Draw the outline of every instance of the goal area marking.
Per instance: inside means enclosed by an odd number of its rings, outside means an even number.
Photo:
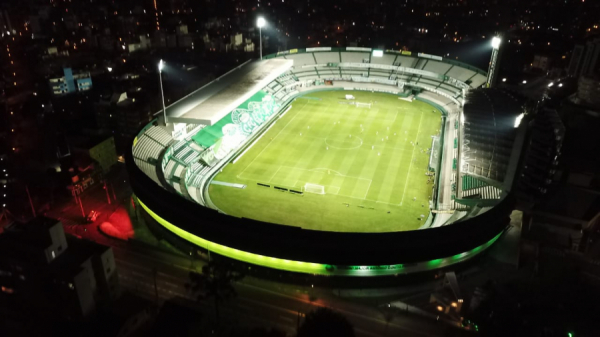
[[[356,102],[355,105],[357,108],[362,107],[368,108],[370,109],[372,105],[372,103],[366,103],[360,102]]]
[[[305,183],[304,188],[303,187],[304,191],[305,192],[317,194],[325,194],[325,187],[322,185],[307,183]]]

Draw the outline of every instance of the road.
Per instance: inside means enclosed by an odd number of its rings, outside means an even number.
[[[299,322],[303,315],[320,306],[329,307],[341,313],[352,323],[358,336],[416,336],[420,337],[443,336],[449,326],[431,319],[411,314],[379,308],[376,303],[352,302],[335,296],[330,289],[316,287],[312,288],[268,281],[252,277],[247,277],[235,285],[238,296],[222,305],[221,317],[231,320],[232,324],[239,324],[250,327],[254,326],[275,327],[294,337]],[[176,297],[193,300],[183,286],[187,282],[189,270],[199,270],[205,262],[201,260],[193,261],[185,256],[161,251],[152,247],[110,238],[98,231],[97,226],[104,221],[119,207],[128,202],[131,192],[124,170],[119,170],[109,179],[115,188],[116,203],[110,189],[111,205],[108,204],[105,190],[99,185],[91,187],[82,194],[81,198],[86,213],[93,209],[102,213],[93,224],[84,223],[80,207],[71,199],[64,204],[49,211],[47,215],[61,220],[68,233],[106,245],[112,246],[119,272],[119,277],[122,287],[136,294],[154,301],[157,294],[159,302]],[[214,304],[210,301],[200,303],[200,308],[211,318],[214,314]]]
[[[352,323],[358,336],[441,336],[448,327],[443,323],[420,317],[397,312],[385,311],[376,307],[359,304],[337,298],[327,291],[272,282],[251,277],[247,277],[235,284],[237,297],[221,305],[221,316],[246,326],[260,326],[275,327],[286,332],[292,337],[295,333],[300,317],[318,307],[328,307],[341,313]],[[194,301],[183,285],[188,281],[188,274],[191,269],[201,268],[203,261],[192,261],[184,257],[170,256],[166,253],[135,251],[130,248],[115,247],[114,251],[118,266],[121,285],[126,288],[151,300],[156,300],[157,294],[159,302],[175,297],[181,297]],[[210,316],[214,315],[213,301],[200,302],[201,307]]]

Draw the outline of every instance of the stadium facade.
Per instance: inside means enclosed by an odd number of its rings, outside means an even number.
[[[324,275],[373,276],[403,274],[437,269],[466,261],[481,253],[498,239],[508,224],[513,205],[512,189],[517,171],[526,130],[519,122],[527,112],[523,101],[502,90],[486,88],[487,73],[464,63],[428,54],[354,47],[338,48],[322,47],[290,50],[266,56],[263,61],[248,61],[168,107],[166,121],[161,117],[142,128],[135,139],[126,161],[137,202],[152,219],[176,236],[210,252],[249,263],[287,271]],[[442,112],[441,132],[438,145],[434,147],[439,154],[431,165],[436,172],[431,210],[424,227],[413,231],[377,233],[359,233],[319,231],[262,222],[228,215],[219,210],[211,200],[207,187],[225,164],[237,161],[286,112],[300,95],[321,90],[362,90],[387,93],[407,99],[426,102]]]

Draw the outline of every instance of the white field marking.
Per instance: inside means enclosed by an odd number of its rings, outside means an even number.
[[[366,197],[367,194],[369,189],[372,182],[372,180],[366,179],[362,179],[361,177],[361,180],[368,180],[369,182],[369,187],[367,189],[363,198],[353,196],[345,194],[339,194],[339,190],[338,193],[336,195],[347,197],[360,200],[367,200]]]
[[[324,137],[319,137],[311,136],[305,134],[301,136],[309,139],[323,140],[324,141],[327,139]],[[285,132],[285,134],[292,135],[298,135],[295,133],[289,132]]]
[[[368,190],[369,192],[372,182],[372,180],[370,180],[369,183],[367,190],[366,189],[365,194],[363,200],[366,199],[366,198],[368,194]]]
[[[331,192],[327,194],[331,194],[338,195],[340,188],[341,187],[330,185],[328,186],[331,191]],[[334,189],[334,188],[336,189],[334,193],[332,189]]]
[[[281,133],[282,131],[286,129],[289,124],[297,117],[299,113],[296,113],[296,115],[280,130],[277,134],[261,151],[257,156],[255,156],[253,160],[246,166],[244,170],[237,175],[238,178],[243,179],[241,177],[246,170],[253,164],[256,159],[260,157],[260,156],[273,142]],[[299,110],[303,109],[308,103],[311,100],[306,100],[305,104]],[[254,142],[255,145],[258,142]]]
[[[387,202],[380,201],[376,201],[374,202],[379,203],[386,204],[394,206],[398,206],[398,204],[395,204]],[[375,200],[366,199],[365,200],[373,201]]]
[[[372,181],[371,179],[356,177],[340,174],[338,175],[342,177],[343,178],[348,178],[367,181],[369,182],[369,186],[366,193],[365,192],[365,197],[361,198],[360,197],[356,197],[344,194],[339,194],[339,190],[337,195],[353,198],[361,200],[365,200],[366,196],[366,194],[370,188]],[[305,171],[309,172],[315,170],[315,169],[308,170],[310,169],[308,169],[298,168],[287,166],[282,166],[279,168],[285,168],[293,170]],[[341,188],[341,187],[336,186],[332,185],[323,185],[321,186],[329,187],[329,186]],[[295,184],[297,184],[299,180],[296,180]]]
[[[343,174],[337,171],[326,168],[313,168],[315,169],[310,169],[307,171],[315,171],[324,170],[334,172],[338,175],[343,176],[344,176]]]
[[[383,143],[380,141],[376,142],[378,143],[374,143],[370,145],[375,146],[379,148],[382,147],[386,150],[391,150],[395,153],[407,151],[405,146],[396,147],[391,145],[380,145]]]
[[[246,148],[242,153],[242,154],[236,157],[231,163],[234,164],[246,154],[246,152],[250,150],[269,130],[275,125],[277,121],[274,121],[268,128],[259,135],[259,137],[254,140],[251,145]],[[278,119],[282,117],[280,115],[280,117]]]
[[[368,201],[378,203],[386,204],[398,207],[400,205],[396,204],[395,204],[387,202],[370,199],[356,197],[345,195],[339,195],[346,197],[359,200]]]
[[[279,166],[279,167],[275,172],[270,178],[268,182],[269,184],[275,175],[276,176],[279,171],[281,168],[281,166]]]
[[[279,172],[281,169],[282,168],[291,168],[287,166],[282,166],[280,165],[274,175],[270,178],[269,183],[271,183],[271,180],[276,177]],[[284,183],[278,184],[280,185],[286,187],[292,187],[296,188],[297,187],[298,179],[296,179],[292,185],[291,185]],[[281,179],[284,180],[285,183],[285,179]],[[273,184],[277,184],[278,183],[275,183]],[[301,188],[303,187],[301,186],[300,186]]]
[[[398,111],[397,109],[395,116],[394,114],[394,117],[391,123],[390,124],[396,123],[395,122],[396,120],[399,112]]]
[[[329,137],[325,139],[325,144],[326,142],[327,146],[331,146],[333,148],[341,150],[352,150],[360,148],[363,144],[363,140],[360,137],[356,136],[354,137],[357,138],[360,140],[360,144],[357,145],[353,147],[347,148],[338,147],[334,145],[329,144],[327,141],[327,140]],[[334,136],[336,135],[338,134],[334,134]],[[350,136],[349,138],[351,138]]]
[[[405,196],[406,188],[408,184],[408,180],[410,173],[410,172],[412,165],[414,155],[414,151],[416,147],[416,145],[413,145],[412,155],[411,155],[409,167],[407,174],[406,180],[405,181],[405,185],[401,201],[400,206],[402,206],[404,197]],[[419,124],[418,130],[417,134],[415,138],[415,144],[417,140],[419,135],[421,126],[423,111],[421,111],[420,119]]]

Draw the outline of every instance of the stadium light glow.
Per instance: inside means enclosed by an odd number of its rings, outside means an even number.
[[[499,49],[501,43],[501,39],[498,37],[494,37],[492,40],[491,44],[494,49]]]
[[[164,63],[162,59],[159,62],[158,66],[159,74],[159,79],[161,91],[161,96],[162,100],[163,112],[165,126],[167,124],[167,120],[166,109],[165,104],[163,87],[162,80],[162,70],[164,67]]]
[[[524,113],[522,113],[516,117],[514,125],[515,128],[518,128],[524,116]]]
[[[382,57],[383,55],[383,50],[373,50],[372,55],[374,57]]]
[[[262,60],[262,26],[263,28],[266,24],[266,20],[262,17],[259,17],[257,20],[257,26],[259,29],[259,46],[260,60]]]

